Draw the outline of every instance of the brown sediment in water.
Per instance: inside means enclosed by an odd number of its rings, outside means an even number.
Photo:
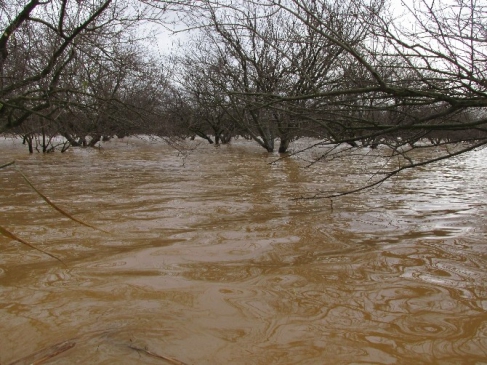
[[[28,155],[19,142],[1,141],[0,151],[6,162],[14,160],[36,188],[57,206],[79,220],[112,233],[108,234],[75,223],[48,205],[11,166],[0,169],[0,225],[30,243],[62,259],[66,266],[5,236],[0,236],[0,339],[0,364],[9,364],[34,353],[27,361],[45,361],[51,364],[81,363],[154,364],[172,360],[188,364],[226,364],[407,363],[480,362],[487,357],[487,283],[485,240],[486,235],[484,150],[402,175],[376,189],[335,200],[331,210],[329,201],[294,199],[326,189],[356,182],[364,160],[313,165],[310,169],[296,157],[270,165],[278,156],[264,153],[250,142],[239,140],[229,146],[213,147],[202,144],[184,160],[167,145],[143,142],[108,142],[102,150],[72,149],[64,154]]]

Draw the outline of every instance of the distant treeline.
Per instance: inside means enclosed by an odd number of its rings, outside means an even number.
[[[398,16],[387,0],[297,0],[165,2],[95,0],[89,2],[54,1],[0,2],[0,133],[21,136],[31,152],[64,151],[70,147],[89,147],[109,138],[143,134],[172,138],[202,137],[210,143],[225,144],[237,137],[252,139],[267,151],[287,152],[292,141],[302,137],[315,137],[331,144],[346,143],[354,147],[388,145],[393,151],[403,146],[415,147],[417,141],[426,140],[433,145],[468,142],[465,151],[487,143],[487,51],[485,6],[476,2],[449,0],[448,5],[422,0],[403,5],[404,17]],[[188,28],[187,40],[170,55],[158,56],[151,45],[155,39],[142,35],[149,24],[171,26],[175,14],[180,26]]]

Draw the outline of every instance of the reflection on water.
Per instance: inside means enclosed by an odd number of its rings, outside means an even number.
[[[359,178],[351,173],[364,162],[352,159],[348,165],[329,163],[303,168],[305,162],[295,157],[271,164],[279,155],[267,155],[249,142],[239,140],[229,146],[214,147],[202,143],[185,158],[166,145],[134,140],[109,142],[100,150],[69,150],[66,154],[28,155],[18,141],[1,140],[2,163],[16,158],[18,167],[52,200],[75,216],[110,232],[106,234],[73,223],[49,207],[28,187],[14,168],[0,170],[0,224],[24,239],[64,259],[67,269],[47,256],[0,236],[0,319],[0,363],[31,363],[46,355],[50,364],[82,363],[161,364],[157,354],[191,364],[341,364],[360,363],[393,364],[480,363],[487,358],[487,319],[486,224],[485,150],[397,177],[376,189],[335,200],[332,209],[329,201],[294,199]]]

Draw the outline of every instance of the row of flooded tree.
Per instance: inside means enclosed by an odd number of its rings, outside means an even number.
[[[387,0],[296,0],[171,2],[165,1],[144,2],[135,0],[119,3],[107,0],[87,2],[56,0],[44,2],[32,0],[0,4],[3,34],[0,38],[0,132],[21,136],[31,152],[64,151],[71,146],[95,146],[100,140],[137,134],[145,134],[174,138],[202,137],[212,143],[227,143],[237,135],[252,139],[268,151],[286,152],[291,141],[304,136],[318,138],[329,143],[347,143],[352,146],[376,146],[386,144],[394,149],[426,139],[435,145],[456,142],[471,142],[467,149],[485,144],[487,116],[487,53],[485,5],[475,1],[449,0],[447,6],[422,0],[403,6],[401,14]],[[148,24],[169,27],[173,21],[188,31],[184,43],[169,55],[155,56]]]

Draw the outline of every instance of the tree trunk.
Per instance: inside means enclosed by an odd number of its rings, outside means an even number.
[[[200,131],[195,131],[195,134],[202,138],[207,140],[210,144],[213,144],[214,143],[212,139],[204,133]]]
[[[75,147],[79,147],[81,145],[68,133],[62,133],[62,136],[69,142],[71,146]]]
[[[101,135],[95,135],[95,137],[94,135],[88,145],[88,147],[95,147],[96,143],[98,143],[101,139]]]
[[[24,139],[25,143],[26,141],[28,145],[29,153],[32,154],[33,152],[33,140],[32,136],[25,136]]]
[[[288,138],[282,137],[281,136],[280,144],[278,152],[281,153],[286,153],[289,146],[290,140]]]

